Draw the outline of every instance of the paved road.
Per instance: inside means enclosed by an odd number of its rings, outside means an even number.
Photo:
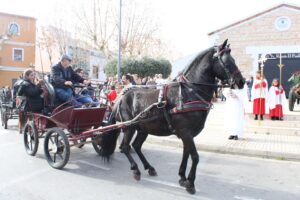
[[[70,160],[64,170],[56,170],[51,168],[43,157],[42,141],[36,157],[28,156],[23,149],[22,136],[15,131],[7,131],[0,128],[0,200],[77,200],[138,199],[148,200],[159,199],[173,200],[182,199],[212,199],[229,200],[233,199],[242,200],[295,200],[300,199],[300,162],[280,161],[203,152],[199,152],[200,156],[197,177],[195,184],[198,192],[194,195],[190,195],[182,188],[178,186],[177,182],[179,178],[177,174],[181,155],[181,149],[148,144],[144,146],[145,155],[155,167],[158,173],[159,177],[149,177],[146,172],[142,171],[142,178],[140,182],[134,180],[125,156],[117,151],[114,155],[110,163],[106,163],[97,156],[91,145],[87,145],[82,149],[72,148]],[[141,170],[142,164],[138,162]]]

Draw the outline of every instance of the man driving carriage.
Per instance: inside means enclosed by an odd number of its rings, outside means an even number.
[[[84,104],[89,103],[93,103],[90,99],[84,98],[80,98],[76,99],[74,98],[74,94],[73,87],[75,83],[82,83],[86,85],[90,84],[90,81],[83,78],[76,73],[74,71],[70,65],[72,60],[71,56],[64,54],[66,55],[63,55],[59,63],[53,66],[51,72],[51,82],[55,90],[56,97],[57,97],[60,102],[66,102],[71,101],[74,106],[76,107],[80,107]]]

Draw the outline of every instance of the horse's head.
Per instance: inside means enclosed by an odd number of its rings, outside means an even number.
[[[214,60],[213,65],[213,70],[217,78],[221,79],[222,83],[224,84],[228,84],[230,87],[242,89],[244,87],[245,81],[245,80],[236,64],[234,59],[231,55],[231,50],[227,44],[227,40],[225,40],[223,44],[218,47],[215,48],[215,52],[213,56]]]

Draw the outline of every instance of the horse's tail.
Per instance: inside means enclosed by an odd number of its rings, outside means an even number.
[[[114,153],[117,143],[117,139],[119,135],[120,131],[120,129],[113,129],[102,134],[101,141],[101,156],[107,159]],[[116,115],[119,109],[120,101],[119,101],[115,104],[114,108],[111,113],[107,124],[108,125],[116,124]]]

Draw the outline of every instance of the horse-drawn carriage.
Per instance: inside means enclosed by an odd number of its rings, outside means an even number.
[[[107,105],[102,105],[95,107],[91,106],[82,108],[75,108],[71,102],[66,102],[59,105],[55,96],[54,88],[49,82],[45,81],[44,86],[45,91],[44,96],[44,100],[46,105],[45,109],[41,113],[21,112],[20,116],[20,120],[22,131],[24,138],[24,144],[26,152],[33,157],[38,149],[40,138],[44,138],[44,150],[45,156],[48,162],[53,168],[60,169],[66,165],[69,159],[70,153],[70,147],[76,146],[80,148],[87,143],[92,143],[97,153],[101,155],[100,135],[108,129],[105,125],[104,117],[106,117],[108,108]],[[111,129],[119,127],[119,124],[109,128]],[[75,85],[76,88],[81,88],[84,86]]]
[[[201,132],[204,127],[211,105],[214,88],[217,87],[215,80],[216,77],[222,80],[222,83],[226,83],[232,88],[243,88],[245,82],[243,77],[230,53],[230,49],[226,41],[219,47],[212,47],[200,53],[185,69],[176,81],[162,87],[156,88],[144,88],[134,87],[126,90],[113,107],[111,115],[107,123],[103,120],[107,107],[83,108],[76,108],[67,104],[63,104],[53,109],[49,115],[34,113],[28,113],[27,122],[24,128],[24,142],[25,148],[28,154],[33,155],[37,152],[39,138],[44,138],[44,150],[45,156],[48,162],[53,168],[60,169],[64,167],[67,163],[70,155],[70,147],[75,146],[80,146],[87,143],[92,143],[97,153],[102,156],[109,157],[115,150],[117,139],[120,129],[123,129],[124,134],[124,138],[121,145],[123,152],[129,160],[131,169],[136,180],[140,180],[141,174],[137,164],[131,155],[129,149],[133,135],[137,130],[137,135],[132,144],[133,147],[144,166],[150,176],[157,176],[155,168],[151,166],[141,151],[142,146],[149,134],[160,136],[164,136],[175,135],[182,140],[184,149],[179,171],[180,180],[179,184],[184,187],[189,193],[194,194],[196,190],[194,184],[199,156],[193,138]],[[187,163],[190,156],[192,161],[189,174],[186,176]],[[48,89],[51,94],[51,85]]]
[[[289,80],[288,80],[291,84],[291,88],[289,94],[289,110],[291,111],[295,110],[294,109],[295,102],[299,103],[300,99],[300,71],[293,73]]]
[[[8,127],[8,120],[13,119],[17,119],[18,117],[19,110],[18,109],[16,106],[16,93],[19,85],[21,84],[22,80],[20,79],[15,82],[13,89],[11,89],[7,87],[0,90],[0,104],[1,120],[1,124],[6,130]]]

